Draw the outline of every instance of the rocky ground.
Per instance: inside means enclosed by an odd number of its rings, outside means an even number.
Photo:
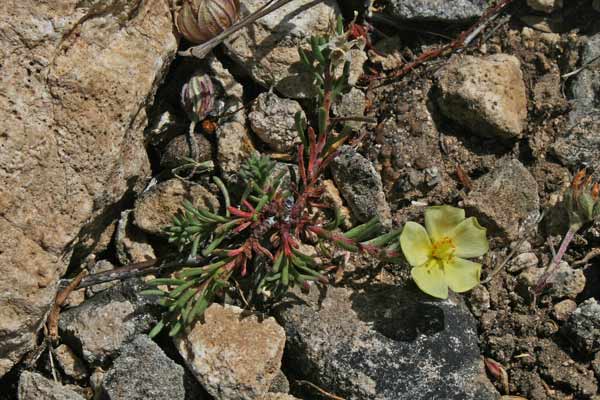
[[[300,67],[296,47],[329,29],[331,15],[343,14],[349,22],[355,2],[296,0],[252,26],[202,60],[174,56],[190,45],[175,35],[167,3],[158,0],[76,4],[65,0],[54,6],[29,1],[9,2],[7,15],[0,16],[0,114],[5,122],[0,134],[0,274],[0,399],[220,399],[390,399],[501,399],[600,399],[600,221],[579,231],[550,286],[535,300],[531,292],[569,226],[560,198],[577,170],[585,166],[600,179],[600,3],[595,0],[518,0],[490,22],[467,48],[433,59],[399,79],[383,80],[419,55],[448,42],[474,23],[487,7],[486,1],[386,0],[372,17],[371,47],[352,51],[351,88],[333,108],[335,116],[366,116],[373,120],[352,122],[357,140],[342,148],[325,177],[326,198],[347,217],[347,227],[378,215],[386,227],[402,227],[406,221],[420,221],[426,205],[449,204],[463,207],[487,228],[492,250],[483,258],[483,283],[469,293],[440,302],[419,292],[410,278],[408,265],[387,265],[362,256],[350,256],[342,280],[326,288],[313,286],[308,294],[295,290],[274,307],[248,305],[235,288],[206,312],[202,322],[174,340],[163,334],[151,341],[146,334],[158,320],[161,308],[141,294],[142,279],[105,283],[73,292],[59,317],[60,344],[38,354],[42,323],[55,295],[60,277],[73,277],[82,269],[94,273],[172,253],[163,232],[185,199],[212,210],[221,207],[219,190],[206,173],[184,180],[171,173],[190,152],[186,135],[189,123],[178,98],[182,86],[195,72],[209,73],[217,90],[215,112],[194,134],[195,162],[213,161],[214,171],[234,188],[242,161],[255,150],[273,156],[283,169],[291,164],[299,137],[293,128],[296,111],[310,112],[312,88]],[[244,14],[257,9],[265,0],[242,0]],[[511,253],[511,260],[496,273],[491,272]],[[485,369],[483,359],[499,367]]]

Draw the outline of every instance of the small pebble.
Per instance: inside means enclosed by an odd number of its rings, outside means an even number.
[[[65,374],[77,380],[81,380],[87,377],[88,373],[85,365],[81,359],[67,346],[62,344],[55,349],[54,353],[60,366]]]
[[[547,13],[551,13],[563,7],[563,0],[527,0],[527,5],[534,10],[543,12]]]
[[[569,317],[575,310],[577,306],[576,302],[570,299],[566,299],[557,303],[553,306],[552,315],[557,321],[566,321]]]
[[[490,306],[490,295],[487,289],[483,286],[479,285],[472,290],[470,294],[469,301],[471,307],[471,311],[475,316],[480,317],[485,311],[489,310]]]
[[[511,273],[516,273],[528,268],[533,268],[538,266],[539,260],[535,253],[530,252],[526,252],[518,255],[511,261],[507,267],[507,271]]]

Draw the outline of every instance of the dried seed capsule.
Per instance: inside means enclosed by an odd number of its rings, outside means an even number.
[[[596,183],[592,184],[591,176],[586,176],[585,169],[578,172],[572,182],[572,184],[565,194],[564,199],[564,203],[569,214],[570,222],[571,226],[580,226],[586,223],[591,222],[600,216],[600,200],[599,196],[600,186]]]
[[[203,43],[211,39],[235,23],[239,17],[240,7],[239,0],[184,0],[182,6],[177,12],[175,22],[178,30],[188,41],[198,44]]]
[[[207,75],[195,75],[182,87],[181,96],[181,102],[183,107],[191,121],[196,123],[204,119],[212,110],[214,106],[214,87],[211,78]]]

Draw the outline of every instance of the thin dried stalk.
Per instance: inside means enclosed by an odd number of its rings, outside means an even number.
[[[383,86],[395,79],[402,77],[419,66],[430,60],[441,56],[448,53],[465,47],[482,31],[485,26],[503,10],[515,0],[501,0],[496,5],[492,6],[486,10],[477,22],[468,29],[460,34],[458,38],[443,46],[429,50],[423,53],[413,61],[391,75],[386,77],[374,77],[373,80],[382,80],[385,82],[377,87]]]
[[[126,266],[85,276],[78,285],[76,289],[84,288],[102,283],[118,280],[124,280],[129,278],[151,274],[165,270],[186,266],[189,267],[203,266],[207,260],[198,256],[195,260],[180,260],[169,262],[163,262],[157,258],[142,262],[130,264]]]

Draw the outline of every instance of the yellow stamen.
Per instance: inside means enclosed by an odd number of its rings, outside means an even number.
[[[456,246],[450,238],[445,237],[432,244],[432,249],[431,256],[439,260],[449,260],[452,256],[456,250]]]

